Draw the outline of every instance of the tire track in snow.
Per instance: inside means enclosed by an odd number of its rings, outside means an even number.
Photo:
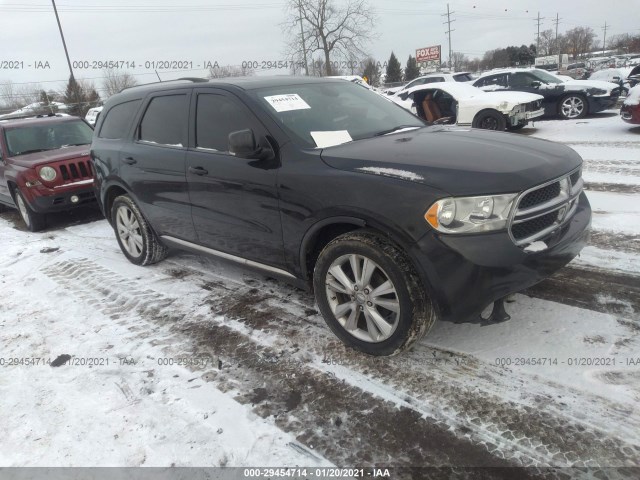
[[[237,391],[239,398],[255,404],[263,416],[278,415],[281,428],[295,432],[301,440],[315,445],[329,459],[339,464],[363,458],[360,442],[355,444],[325,420],[335,414],[356,431],[369,426],[366,417],[352,410],[354,404],[383,418],[384,433],[366,430],[378,455],[393,453],[400,464],[413,465],[446,460],[462,466],[470,457],[481,463],[506,458],[511,465],[623,465],[640,458],[636,432],[640,431],[638,420],[622,407],[605,402],[607,408],[602,411],[601,425],[620,425],[621,436],[616,437],[592,425],[593,417],[582,421],[572,417],[554,396],[531,400],[531,404],[508,401],[491,391],[471,390],[469,382],[477,381],[486,388],[505,383],[505,373],[467,356],[463,364],[441,369],[424,369],[423,365],[411,367],[406,364],[424,356],[424,351],[409,352],[407,356],[375,362],[343,347],[331,334],[317,315],[308,312],[310,296],[301,292],[286,294],[276,282],[267,284],[274,292],[257,288],[259,282],[239,288],[237,282],[221,279],[205,283],[205,306],[190,306],[148,289],[141,290],[134,283],[91,262],[65,262],[46,268],[45,273],[72,291],[85,296],[84,300],[114,316],[135,314],[154,324],[167,325],[176,333],[188,335],[192,341],[179,347],[203,352],[222,358],[229,370],[206,372],[222,388]],[[417,447],[427,434],[436,436],[443,446],[430,452]],[[585,401],[593,408],[603,400],[577,391],[573,401]],[[471,455],[456,459],[450,448],[470,448]],[[345,367],[322,364],[322,357],[338,358]],[[320,422],[331,434],[304,427]],[[521,389],[532,383],[526,374],[519,380]],[[401,406],[402,417],[396,416],[389,403]],[[400,433],[411,440],[411,447],[396,438]],[[345,410],[354,418],[343,418]],[[394,428],[396,424],[403,427],[401,432]],[[263,405],[264,394],[270,400]],[[388,425],[385,415],[394,421]],[[555,390],[547,383],[545,390]],[[572,389],[561,387],[564,393]],[[173,341],[171,348],[179,348]]]

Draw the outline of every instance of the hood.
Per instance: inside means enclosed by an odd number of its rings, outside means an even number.
[[[481,130],[433,126],[416,130],[351,142],[322,150],[321,157],[330,167],[364,174],[381,175],[424,184],[455,195],[477,195],[519,192],[567,173],[580,165],[583,161],[576,152],[564,145],[514,134]]]
[[[540,95],[525,92],[507,91],[495,91],[493,92],[485,92],[485,95],[489,96],[492,100],[496,100],[500,102],[504,101],[512,103],[527,103],[545,99]]]
[[[40,152],[10,157],[10,162],[27,168],[77,158],[89,156],[90,145],[83,145],[81,146],[75,146]]]
[[[564,86],[569,87],[595,88],[601,89],[609,91],[615,88],[619,88],[619,85],[614,83],[604,81],[594,80],[570,80],[563,83]],[[567,90],[571,90],[568,87]]]

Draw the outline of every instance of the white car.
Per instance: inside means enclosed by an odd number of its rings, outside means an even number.
[[[390,97],[393,101],[420,117],[434,123],[447,123],[478,128],[502,131],[506,129],[517,130],[525,126],[529,121],[542,116],[544,112],[541,95],[521,92],[486,92],[465,83],[442,82],[414,87],[396,96]]]
[[[85,119],[90,125],[95,126],[99,114],[103,109],[102,105],[101,107],[97,107],[89,109],[86,114]]]
[[[447,73],[440,72],[436,72],[421,76],[400,87],[387,88],[384,92],[388,95],[397,95],[410,89],[417,86],[431,83],[448,82],[459,82],[461,83],[470,82],[474,80],[473,76],[468,72]]]

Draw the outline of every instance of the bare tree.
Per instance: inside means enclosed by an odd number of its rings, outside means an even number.
[[[130,74],[121,70],[115,69],[106,69],[102,72],[104,73],[103,82],[103,88],[105,97],[107,98],[122,91],[125,88],[137,85],[137,80]]]
[[[8,110],[15,110],[38,101],[41,88],[39,84],[26,84],[20,85],[14,83],[10,80],[0,82],[0,103]]]
[[[290,0],[287,6],[288,12],[288,18],[283,27],[289,35],[288,50],[287,55],[295,62],[299,62],[304,58],[311,59],[316,52],[320,52],[323,57],[325,75],[332,75],[337,65],[332,64],[332,59],[335,63],[338,59],[348,61],[354,58],[362,58],[366,56],[365,45],[374,36],[375,13],[365,0],[347,0],[345,4],[337,6],[335,0]]]
[[[246,67],[229,65],[227,66],[217,66],[209,68],[209,78],[213,79],[218,78],[238,77],[245,76],[254,76],[254,70]]]
[[[463,53],[459,52],[452,52],[452,63],[454,71],[460,71],[466,69],[469,62],[469,58]]]
[[[567,53],[571,54],[573,58],[591,51],[595,44],[595,41],[597,37],[592,28],[588,27],[575,27],[565,33]]]

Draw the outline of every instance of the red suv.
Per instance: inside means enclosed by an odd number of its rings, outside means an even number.
[[[58,114],[45,116],[0,119],[0,212],[8,206],[18,209],[28,229],[35,232],[46,227],[46,213],[64,210],[95,200],[92,186],[93,174],[89,160],[89,147],[93,133],[92,128],[80,118]]]

